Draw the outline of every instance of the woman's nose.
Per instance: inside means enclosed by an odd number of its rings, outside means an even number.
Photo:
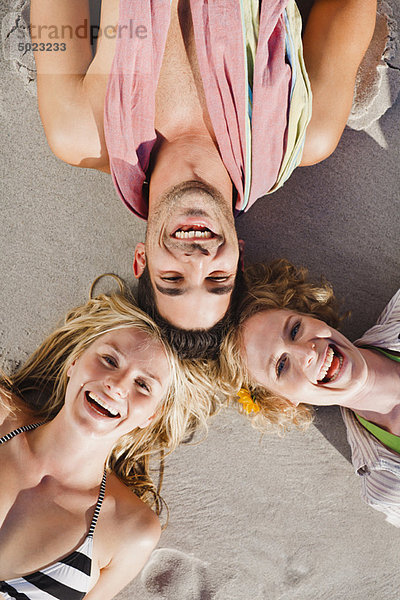
[[[110,394],[118,396],[122,398],[126,398],[129,391],[127,377],[121,374],[111,376],[113,375],[109,375],[105,381],[106,388],[110,390]]]
[[[304,342],[298,345],[297,350],[299,358],[302,362],[303,366],[307,368],[316,359],[317,355],[316,348],[316,344],[313,342]]]

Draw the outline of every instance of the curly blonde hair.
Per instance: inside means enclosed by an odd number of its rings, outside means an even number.
[[[318,283],[310,281],[307,268],[298,268],[285,259],[277,259],[268,265],[262,264],[250,265],[245,271],[247,290],[238,308],[236,324],[230,330],[223,343],[219,364],[219,379],[221,388],[240,411],[240,405],[237,401],[237,392],[242,387],[248,389],[253,399],[259,406],[259,412],[250,414],[249,418],[254,426],[264,432],[273,431],[281,435],[288,429],[294,426],[301,429],[307,428],[313,419],[313,409],[303,404],[295,406],[288,400],[270,391],[252,380],[242,356],[242,328],[245,321],[258,312],[276,309],[286,309],[309,315],[324,321],[336,329],[344,317],[340,315],[337,299],[329,282],[322,280]]]
[[[61,326],[48,336],[22,367],[10,376],[4,375],[0,376],[0,385],[3,389],[2,404],[9,409],[18,409],[31,411],[36,419],[51,420],[63,406],[68,379],[67,374],[69,367],[90,345],[98,337],[110,331],[123,328],[135,327],[161,343],[166,354],[171,373],[171,383],[167,393],[151,424],[143,429],[136,429],[120,438],[113,448],[108,458],[107,466],[144,501],[156,505],[156,513],[160,512],[162,503],[159,493],[150,476],[150,458],[157,453],[169,453],[200,424],[206,429],[206,419],[219,408],[220,402],[215,393],[214,385],[207,375],[207,369],[204,361],[179,361],[164,340],[159,329],[149,316],[138,308],[133,297],[126,291],[109,296],[103,294],[70,311]]]

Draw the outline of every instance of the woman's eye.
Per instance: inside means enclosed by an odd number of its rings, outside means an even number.
[[[290,333],[290,336],[293,341],[295,339],[300,328],[300,324],[299,322],[295,324]]]
[[[287,357],[281,357],[277,362],[276,367],[276,371],[278,379],[279,378],[284,370],[285,370],[286,360],[287,362]]]
[[[150,393],[150,388],[146,382],[142,380],[136,380],[137,385],[143,390],[147,392],[148,393]]]
[[[117,363],[115,359],[113,357],[106,355],[104,357],[103,355],[103,360],[109,365],[115,367],[117,367]]]

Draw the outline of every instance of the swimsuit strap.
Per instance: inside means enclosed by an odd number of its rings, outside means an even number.
[[[102,504],[104,499],[106,482],[107,473],[105,467],[98,498],[92,519],[89,531],[87,537],[93,537],[94,532],[97,522]]]
[[[104,499],[107,473],[106,474],[106,467],[104,470],[103,476],[100,487],[98,499],[95,508],[90,527],[88,534],[88,537],[93,537],[94,532],[97,522],[102,504]],[[21,433],[31,431],[44,424],[44,422],[37,423],[19,427],[2,437],[0,437],[0,444],[3,444],[10,440],[14,437]]]
[[[44,424],[46,422],[43,422],[45,421],[33,424],[20,427],[14,430],[2,437],[0,437],[0,444],[6,443],[8,441],[17,435],[21,433],[36,429],[38,427]]]

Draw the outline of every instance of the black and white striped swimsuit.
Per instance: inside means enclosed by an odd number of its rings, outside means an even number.
[[[93,535],[105,493],[106,477],[106,471],[104,471],[98,498],[89,530],[84,542],[75,550],[67,556],[59,561],[32,574],[6,581],[0,581],[0,591],[7,600],[82,600],[89,590],[93,548]],[[0,444],[5,443],[20,433],[34,429],[44,423],[35,424],[21,427],[0,438]]]

